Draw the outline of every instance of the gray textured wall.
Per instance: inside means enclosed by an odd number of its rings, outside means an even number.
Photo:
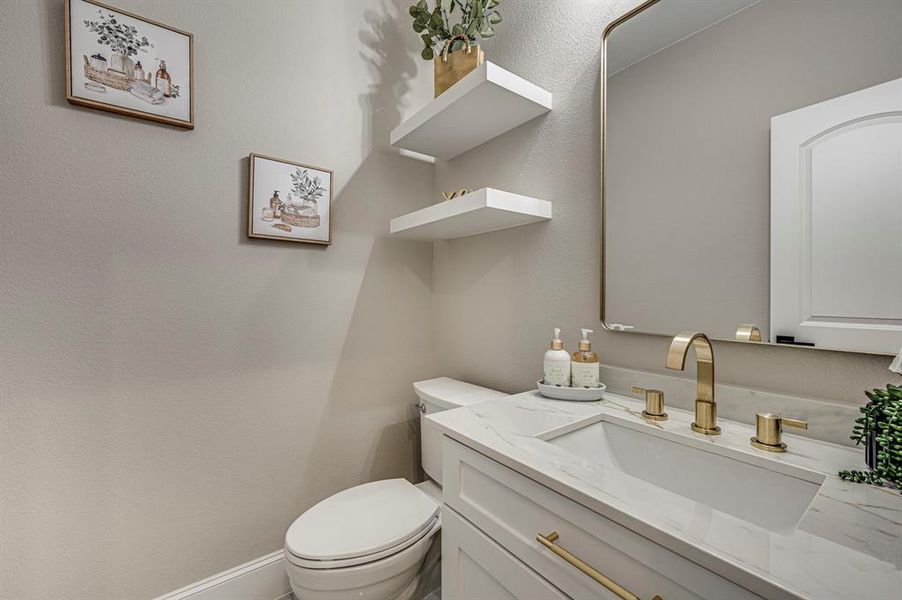
[[[662,333],[699,329],[719,338],[732,338],[739,323],[755,323],[768,335],[770,236],[770,117],[902,77],[902,2],[895,0],[859,0],[855,2],[824,2],[820,0],[764,0],[614,75],[608,82],[606,214],[608,218],[608,290],[606,310],[607,322],[634,324],[639,331]],[[614,30],[612,37],[628,34],[628,24]]]
[[[505,20],[494,39],[486,44],[487,58],[554,92],[554,108],[548,115],[453,160],[437,164],[435,190],[488,185],[553,201],[553,219],[547,223],[436,244],[434,269],[436,340],[439,362],[445,373],[510,392],[532,388],[541,374],[541,359],[555,324],[563,327],[568,348],[575,346],[579,326],[602,329],[598,318],[600,257],[599,216],[599,41],[606,24],[639,2],[632,0],[557,2],[509,1],[505,3]],[[718,342],[715,346],[718,380],[732,384],[857,404],[863,400],[862,389],[902,380],[887,370],[890,358],[791,348],[748,347]],[[594,346],[604,364],[663,372],[668,337],[598,332]],[[748,422],[754,418],[755,406],[748,407]]]
[[[0,595],[5,600],[64,598],[83,600],[148,598],[281,548],[286,528],[303,510],[331,493],[366,480],[416,474],[410,381],[434,375],[431,326],[432,246],[384,238],[390,218],[428,203],[432,168],[383,150],[401,111],[421,105],[431,96],[431,72],[419,78],[415,39],[407,34],[406,7],[385,2],[226,2],[116,1],[121,7],[192,32],[196,35],[196,131],[190,132],[66,104],[62,0],[0,2],[2,185],[2,399],[2,511]],[[247,155],[251,150],[335,169],[334,245],[325,248],[245,239]]]

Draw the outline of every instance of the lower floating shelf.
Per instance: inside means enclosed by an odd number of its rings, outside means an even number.
[[[534,223],[551,219],[551,202],[490,188],[483,188],[454,199],[442,202],[391,220],[390,231],[392,236],[425,241],[451,239],[475,235]]]

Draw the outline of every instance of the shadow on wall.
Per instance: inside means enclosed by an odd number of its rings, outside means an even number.
[[[402,99],[414,89],[411,80],[417,75],[415,37],[399,30],[405,21],[396,4],[382,3],[382,11],[365,11],[364,18],[371,28],[360,31],[361,58],[369,64],[372,80],[367,93],[358,96],[364,124],[361,142],[366,159],[334,199],[333,214],[339,237],[354,237],[353,244],[372,243],[349,325],[331,381],[324,410],[320,414],[302,476],[297,480],[305,485],[296,491],[304,501],[301,509],[345,488],[368,481],[396,477],[418,480],[418,417],[411,381],[433,376],[434,364],[431,340],[432,244],[390,239],[387,234],[390,218],[422,207],[431,188],[432,166],[403,158],[388,147],[389,133],[402,120]],[[327,479],[319,478],[325,467],[333,475]]]
[[[318,499],[361,482],[392,477],[416,478],[416,449],[418,445],[414,407],[415,397],[411,385],[412,380],[432,377],[434,367],[431,345],[431,291],[426,278],[431,269],[431,256],[424,253],[411,253],[405,242],[377,239],[373,247],[369,263],[331,382],[325,407],[317,416],[320,422],[310,430],[315,432],[306,467],[308,472],[299,480],[307,483],[304,498]],[[323,472],[323,464],[332,475],[331,481],[313,481],[314,474]],[[397,292],[398,288],[405,290],[402,298]],[[310,486],[321,487],[313,493]]]
[[[46,100],[49,105],[67,106],[65,83],[66,79],[65,61],[58,58],[65,55],[65,41],[62,35],[45,36],[46,44],[44,49],[45,53],[41,60],[46,82]],[[47,30],[53,32],[63,32],[65,27],[64,3],[48,0],[40,4]]]
[[[396,4],[383,3],[381,12],[365,11],[364,18],[371,28],[359,32],[358,37],[364,50],[358,54],[369,66],[373,80],[368,93],[359,95],[359,103],[365,118],[362,134],[362,154],[367,155],[376,147],[388,144],[390,130],[401,122],[400,101],[411,89],[410,81],[418,72],[417,65],[410,53],[417,51],[413,35],[407,35],[402,26],[407,24],[406,15],[400,13]]]
[[[413,275],[417,283],[401,283],[432,289],[431,244],[392,240],[386,237],[390,218],[422,207],[430,190],[432,171],[430,165],[402,157],[387,147],[389,131],[401,121],[402,98],[412,90],[411,80],[417,75],[417,64],[410,55],[415,50],[409,36],[398,30],[402,17],[394,4],[383,2],[381,11],[367,10],[363,15],[369,27],[358,34],[366,49],[358,54],[369,64],[371,81],[368,92],[359,96],[359,103],[363,118],[362,144],[367,148],[364,160],[345,182],[341,182],[342,173],[336,173],[336,194],[332,202],[333,245],[326,246],[247,238],[248,157],[236,160],[240,175],[237,188],[239,213],[238,232],[241,243],[277,250],[279,268],[273,271],[243,323],[248,337],[255,334],[260,314],[280,314],[284,312],[285,286],[292,282],[297,283],[297,272],[309,273],[309,280],[346,287],[348,280],[360,274],[360,287],[353,290],[357,306],[370,306],[373,312],[368,317],[356,317],[344,339],[351,341],[373,338],[368,331],[383,331],[383,323],[391,323],[403,302],[396,302],[390,293],[390,282],[367,287],[372,271],[392,267]],[[266,339],[274,351],[268,356],[247,354],[245,365],[252,371],[280,365],[289,368],[301,362],[316,361],[318,356],[298,344],[290,331],[283,336]],[[306,302],[313,312],[319,309],[335,314],[343,303],[338,301],[326,302],[310,297]],[[406,329],[399,323],[395,331],[386,333],[393,339]],[[312,290],[298,288],[298,292],[306,297]],[[378,300],[368,296],[379,292]]]

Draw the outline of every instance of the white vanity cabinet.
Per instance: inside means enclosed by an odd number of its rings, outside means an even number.
[[[445,436],[443,448],[443,600],[491,600],[503,598],[569,598],[584,599],[617,598],[611,592],[560,556],[537,541],[537,535],[558,532],[556,543],[608,578],[645,600],[659,596],[664,600],[708,599],[713,600],[746,600],[760,597],[734,583],[594,512],[568,498]]]

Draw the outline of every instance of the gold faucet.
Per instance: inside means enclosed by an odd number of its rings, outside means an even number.
[[[695,404],[695,420],[691,425],[691,430],[707,435],[719,435],[721,430],[717,423],[716,406],[714,390],[714,362],[713,349],[709,339],[704,333],[696,332],[682,332],[673,337],[668,351],[666,365],[668,369],[681,370],[685,369],[685,362],[690,346],[695,348],[697,364],[697,396]]]

